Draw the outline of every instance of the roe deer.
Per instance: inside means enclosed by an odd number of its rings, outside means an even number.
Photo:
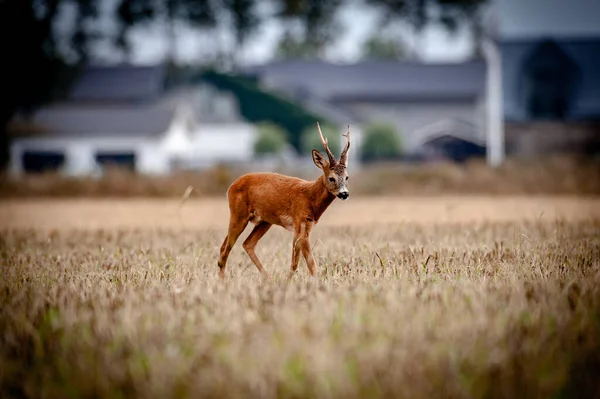
[[[292,249],[291,270],[289,275],[290,279],[297,269],[301,251],[310,273],[314,278],[316,271],[316,263],[311,250],[309,239],[311,230],[331,203],[337,197],[343,200],[349,199],[349,192],[347,187],[348,175],[347,170],[350,141],[350,128],[348,124],[348,133],[343,135],[347,140],[338,162],[328,147],[328,141],[323,135],[317,121],[317,126],[322,144],[328,156],[328,160],[316,149],[311,150],[314,164],[324,172],[315,182],[274,173],[251,173],[241,176],[232,183],[227,192],[229,202],[230,214],[228,233],[222,244],[218,263],[220,277],[224,279],[227,259],[233,246],[250,221],[255,225],[252,231],[242,245],[252,261],[264,277],[270,277],[254,252],[257,243],[274,223],[294,233]]]

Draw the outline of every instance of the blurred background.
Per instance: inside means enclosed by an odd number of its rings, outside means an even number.
[[[233,178],[250,171],[277,171],[308,178],[319,176],[309,154],[312,148],[321,149],[315,122],[319,121],[334,153],[339,154],[348,124],[352,133],[350,165],[355,191],[365,194],[468,193],[545,193],[600,194],[600,2],[591,0],[183,0],[0,0],[0,41],[2,48],[0,131],[1,165],[0,196],[126,195],[163,196],[181,195],[190,183],[203,195],[222,195]]]

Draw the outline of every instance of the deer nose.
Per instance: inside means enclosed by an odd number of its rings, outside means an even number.
[[[341,192],[338,194],[338,198],[343,199],[341,200],[346,200],[349,196],[349,192]]]

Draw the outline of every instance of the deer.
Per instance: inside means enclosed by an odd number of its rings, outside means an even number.
[[[228,232],[221,246],[218,263],[220,279],[224,279],[227,261],[231,251],[237,240],[250,222],[255,226],[242,245],[245,251],[263,277],[270,280],[270,275],[265,269],[255,253],[255,248],[258,242],[273,225],[278,225],[293,233],[291,266],[288,281],[296,274],[301,253],[306,263],[311,277],[316,277],[317,266],[310,244],[310,233],[323,214],[336,198],[347,200],[350,194],[347,186],[349,178],[347,170],[348,162],[348,151],[350,147],[350,124],[346,134],[341,134],[347,139],[338,161],[329,148],[328,139],[324,137],[317,121],[317,127],[322,145],[328,158],[316,149],[312,149],[312,161],[322,172],[315,182],[271,172],[257,172],[245,174],[239,177],[228,187],[227,194],[230,214]]]

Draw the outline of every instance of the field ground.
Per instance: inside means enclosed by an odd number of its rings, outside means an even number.
[[[241,236],[228,262],[229,278],[224,284],[217,279],[216,257],[227,226],[227,199],[190,199],[180,211],[178,200],[8,200],[0,202],[0,397],[265,397],[547,398],[600,397],[600,199],[571,197],[441,197],[353,198],[347,202],[335,201],[314,230],[312,241],[321,276],[318,282],[310,280],[303,260],[292,282],[284,282],[290,263],[291,233],[274,227],[259,244],[256,252],[275,281],[264,283],[240,245],[250,229]]]
[[[600,197],[552,196],[444,196],[430,197],[382,197],[352,198],[345,202],[335,201],[323,216],[315,230],[316,235],[322,226],[372,226],[382,224],[394,224],[411,223],[430,225],[458,223],[542,221],[566,220],[570,221],[600,219]],[[0,201],[0,228],[69,229],[96,230],[101,229],[155,229],[180,231],[188,229],[220,229],[225,233],[229,215],[227,199],[219,198],[190,199],[181,206],[181,201],[173,199],[95,199],[11,200]]]

